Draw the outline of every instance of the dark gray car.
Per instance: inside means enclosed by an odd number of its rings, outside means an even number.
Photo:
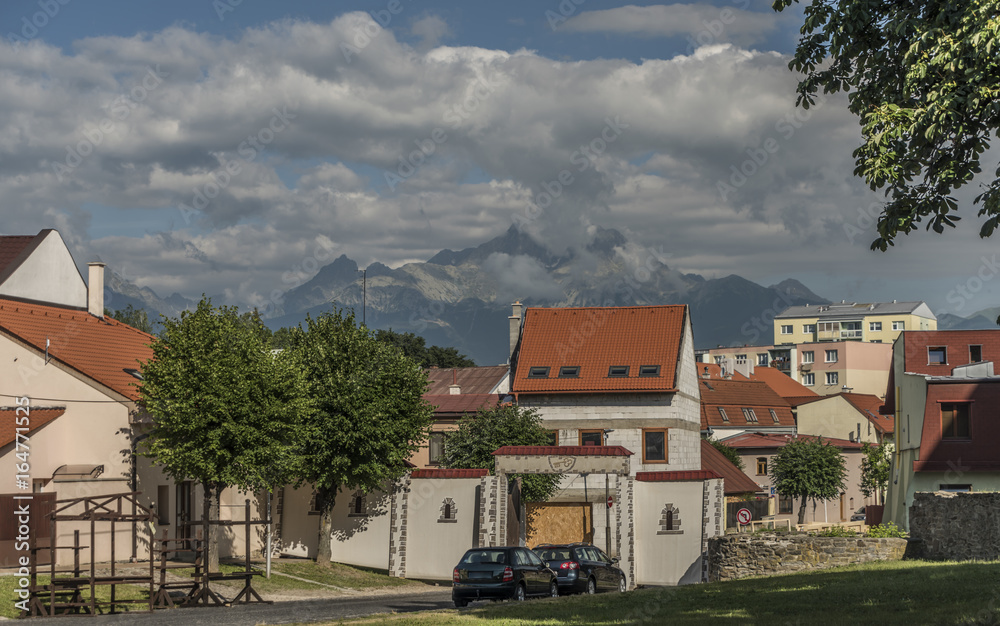
[[[600,549],[590,544],[575,543],[571,544],[551,544],[536,546],[533,551],[553,570],[557,573],[557,580],[561,593],[585,593],[592,594],[601,591],[617,591],[624,592],[627,588],[627,581],[624,573],[617,565],[618,559],[610,557]]]
[[[534,553],[526,548],[506,546],[500,547],[479,548],[468,550],[454,569],[452,597],[456,607],[465,607],[471,600],[486,599],[498,600],[510,598],[520,601],[529,596],[559,596],[559,589],[555,573]]]

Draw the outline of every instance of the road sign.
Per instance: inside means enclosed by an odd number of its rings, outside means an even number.
[[[746,508],[741,508],[737,513],[737,521],[742,525],[747,525],[751,522],[752,516],[752,512]]]
[[[613,506],[614,501],[613,496],[608,495],[607,500],[606,499],[607,508],[612,508]]]

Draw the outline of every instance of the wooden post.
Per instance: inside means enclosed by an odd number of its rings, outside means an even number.
[[[56,532],[55,528],[56,524],[54,517],[50,515],[50,535],[49,539],[50,545],[50,594],[49,615],[55,615],[55,588],[56,554]]]
[[[113,579],[115,575],[115,520],[113,517],[110,521],[110,575]],[[116,594],[116,585],[113,581],[110,587],[110,613],[114,614],[116,606],[115,604]],[[119,514],[121,509],[120,498],[119,500]]]
[[[95,577],[96,577],[95,564],[96,531],[95,524],[96,520],[92,512],[90,515],[90,601],[90,613],[96,616],[96,600]]]
[[[251,557],[250,559],[251,542],[250,537],[251,525],[250,514],[251,516],[250,500],[248,497],[245,501],[245,545],[246,549],[245,560],[246,567],[245,571],[249,574],[251,573]]]

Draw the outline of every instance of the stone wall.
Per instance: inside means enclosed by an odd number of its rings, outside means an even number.
[[[1000,557],[1000,492],[986,492],[957,493],[949,492],[916,492],[909,510],[909,531],[912,538],[921,542],[922,557],[930,559],[965,560],[994,560]]]
[[[813,569],[820,569],[879,560],[898,560],[903,557],[908,540],[895,538],[889,539],[829,537],[821,537],[804,534],[776,534],[757,535],[743,534],[729,535],[708,539],[709,581],[728,580],[756,576],[762,576]]]

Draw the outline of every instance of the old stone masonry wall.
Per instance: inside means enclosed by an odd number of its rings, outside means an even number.
[[[906,539],[890,539],[823,537],[807,535],[784,535],[780,534],[744,535],[737,534],[718,537],[708,540],[709,581],[726,580],[833,567],[879,560],[898,560],[902,558],[907,546]]]
[[[992,492],[954,493],[950,492],[916,492],[909,513],[910,537],[921,542],[922,556],[929,559],[964,560],[994,560],[1000,558],[1000,493]]]

